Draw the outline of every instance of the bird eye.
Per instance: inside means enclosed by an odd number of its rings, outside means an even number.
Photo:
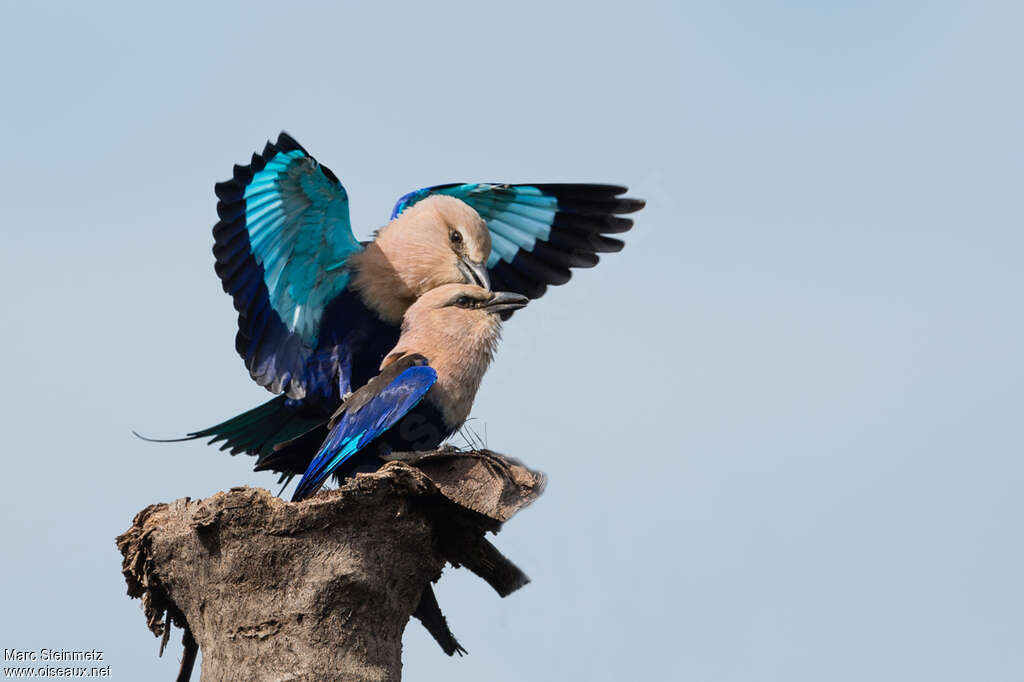
[[[450,239],[452,243],[457,244],[461,243],[463,239],[461,233],[457,230],[453,230],[450,234]]]
[[[455,305],[459,307],[472,307],[474,300],[468,296],[459,296],[455,301]]]

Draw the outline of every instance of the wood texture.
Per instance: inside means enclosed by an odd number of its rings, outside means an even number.
[[[239,487],[196,502],[186,498],[167,504],[154,504],[138,513],[131,528],[117,539],[129,596],[141,598],[149,628],[166,643],[171,624],[190,630],[202,653],[202,677],[208,680],[400,680],[402,633],[426,586],[439,578],[445,562],[465,566],[485,579],[503,596],[528,583],[527,577],[484,538],[543,492],[544,476],[490,451],[439,451],[389,461],[377,473],[360,475],[339,488],[298,503],[285,502],[262,489]]]

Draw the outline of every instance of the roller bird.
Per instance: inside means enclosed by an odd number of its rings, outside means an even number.
[[[325,423],[347,394],[374,378],[381,360],[398,339],[402,317],[411,304],[428,291],[445,284],[464,283],[513,292],[535,300],[550,286],[568,282],[573,268],[594,267],[601,253],[621,251],[624,242],[607,235],[628,231],[634,223],[623,215],[642,209],[644,201],[623,197],[626,187],[596,184],[538,184],[454,183],[423,188],[400,197],[389,220],[367,243],[356,240],[350,223],[348,194],[336,176],[285,132],[244,165],[235,166],[232,178],[215,186],[219,222],[213,227],[215,270],[239,315],[235,347],[254,381],[279,396],[247,412],[178,440],[208,438],[233,454],[245,452],[258,457],[255,470],[278,470],[284,482],[303,474],[327,433],[326,428],[301,442],[310,448],[292,447],[285,458],[273,448]]]
[[[375,468],[381,463],[380,456],[395,451],[405,452],[434,449],[466,421],[482,379],[492,359],[500,333],[501,317],[525,306],[530,299],[518,293],[492,292],[475,285],[445,284],[420,296],[406,311],[398,341],[381,363],[379,374],[345,399],[326,425],[330,430],[292,496],[293,503],[314,495],[332,474],[340,480],[361,466]],[[449,656],[465,652],[451,632],[437,602],[432,586],[426,586],[414,614]],[[279,454],[297,446],[304,451],[308,446],[301,439],[277,446]]]
[[[492,292],[475,285],[447,284],[436,288],[422,295],[406,312],[398,341],[381,363],[379,374],[345,399],[327,424],[329,432],[293,494],[292,502],[314,495],[332,474],[341,479],[363,462],[374,464],[388,453],[433,450],[465,422],[499,339],[502,315],[524,307],[530,299],[520,294],[509,292]],[[279,447],[281,453],[299,442],[294,440]]]

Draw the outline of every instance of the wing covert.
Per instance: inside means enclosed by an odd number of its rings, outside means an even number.
[[[350,457],[388,430],[419,403],[437,379],[437,372],[427,364],[423,356],[410,356],[401,367],[384,372],[350,397],[332,419],[330,432],[296,489],[291,501],[301,500],[315,493],[329,476]]]

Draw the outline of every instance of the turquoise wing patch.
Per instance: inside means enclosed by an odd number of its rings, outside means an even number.
[[[291,398],[305,397],[307,389],[306,364],[317,345],[320,326],[326,305],[343,292],[348,284],[347,257],[362,248],[351,231],[347,192],[329,168],[321,165],[286,133],[281,133],[276,143],[268,143],[261,154],[254,154],[250,165],[235,167],[233,179],[217,185],[219,223],[214,227],[216,271],[240,315],[236,347],[255,381],[274,392],[286,392]]]

